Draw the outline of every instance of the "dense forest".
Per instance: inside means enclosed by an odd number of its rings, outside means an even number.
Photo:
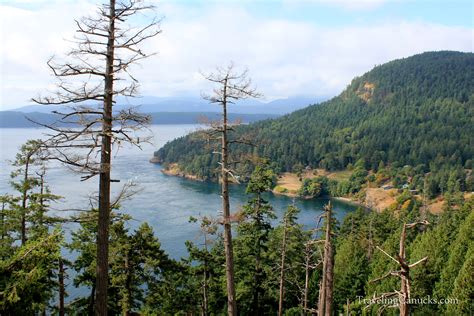
[[[465,183],[469,173],[464,170],[473,168],[474,146],[474,93],[474,54],[443,51],[425,53],[383,64],[355,79],[340,95],[326,102],[311,106],[282,117],[235,128],[235,133],[240,136],[245,135],[253,141],[254,146],[233,143],[232,150],[235,160],[240,162],[236,168],[243,177],[248,176],[253,168],[252,160],[247,158],[256,156],[268,158],[276,172],[299,170],[306,167],[339,170],[352,167],[358,160],[363,160],[366,169],[376,171],[381,166],[390,167],[396,175],[405,165],[415,169],[410,176],[427,177],[431,183],[433,195],[442,193],[450,175],[456,174],[462,190],[466,190]],[[184,172],[206,179],[215,179],[218,158],[206,145],[206,140],[196,133],[170,142],[154,153],[157,159],[165,164],[177,163]],[[416,187],[422,189],[422,182]]]
[[[58,82],[53,90],[32,100],[46,106],[69,105],[56,113],[57,120],[42,125],[50,130],[47,139],[26,141],[12,162],[10,194],[0,194],[0,315],[218,315],[413,315],[469,315],[474,309],[474,203],[472,170],[474,162],[474,53],[442,52],[426,53],[380,65],[352,82],[338,97],[278,118],[245,125],[233,122],[227,106],[261,96],[246,70],[240,71],[233,62],[202,75],[214,88],[202,97],[222,110],[222,120],[211,122],[209,128],[170,142],[156,152],[154,160],[202,179],[220,180],[221,208],[216,216],[190,216],[188,225],[199,227],[200,240],[186,241],[186,254],[175,260],[164,251],[149,222],[131,225],[133,210],[122,210],[123,202],[136,194],[135,184],[128,181],[113,191],[110,184],[120,182],[113,173],[116,151],[126,144],[138,147],[149,139],[134,135],[148,126],[151,118],[132,107],[116,110],[117,97],[137,97],[138,81],[128,70],[155,53],[145,51],[141,43],[161,34],[160,22],[153,5],[139,0],[119,1],[111,0],[99,6],[94,15],[75,20],[76,36],[64,59],[49,58],[47,64]],[[394,203],[378,212],[362,206],[338,222],[330,201],[304,226],[298,222],[299,209],[291,202],[280,219],[268,199],[283,171],[318,173],[318,169],[351,171],[345,180],[322,175],[302,179],[299,196],[358,195],[371,185],[395,187]],[[82,182],[96,177],[99,187],[80,208],[56,209],[51,204],[64,202],[48,186],[48,169],[52,160],[79,173]],[[236,211],[229,187],[234,181],[246,186],[246,200]],[[443,209],[431,213],[425,199],[439,198]],[[153,203],[168,203],[150,194]],[[73,288],[79,289],[73,297],[67,298]],[[151,20],[138,15],[149,11]],[[149,213],[159,219],[162,213]]]
[[[283,315],[315,314],[320,296],[324,255],[322,242],[323,234],[330,229],[333,250],[333,282],[332,309],[334,314],[347,313],[354,315],[399,315],[392,297],[401,291],[397,262],[393,261],[401,245],[405,246],[406,262],[410,263],[409,276],[411,285],[410,308],[415,315],[468,315],[474,308],[472,299],[473,291],[474,237],[472,228],[474,224],[474,198],[445,205],[442,215],[432,215],[426,212],[420,202],[409,195],[400,196],[395,207],[379,213],[360,208],[339,223],[331,216],[309,223],[310,231],[297,223],[298,211],[291,203],[279,225],[272,224],[275,215],[272,205],[265,199],[276,176],[267,164],[260,164],[252,173],[247,188],[248,200],[235,220],[236,237],[234,243],[236,297],[239,315],[275,315],[280,307]],[[18,193],[1,197],[0,290],[0,310],[2,315],[35,315],[49,313],[76,315],[94,315],[96,254],[97,210],[93,209],[68,219],[79,225],[70,238],[65,238],[62,219],[48,213],[50,203],[58,197],[51,193],[44,181],[45,173],[35,173],[45,167],[36,154],[30,155],[39,143],[31,141],[24,145],[15,162],[16,169],[12,176],[12,185]],[[188,255],[180,260],[171,259],[163,250],[151,227],[146,222],[133,231],[129,227],[130,216],[121,214],[116,204],[111,218],[108,305],[109,315],[223,315],[226,309],[225,266],[222,230],[219,220],[208,217],[190,218],[190,225],[199,225],[201,233],[200,241],[186,242]],[[65,302],[67,295],[65,282],[83,288],[84,295]]]

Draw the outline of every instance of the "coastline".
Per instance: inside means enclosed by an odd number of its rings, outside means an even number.
[[[166,167],[164,167],[160,170],[164,175],[171,176],[179,177],[193,181],[204,182],[207,180],[191,174],[183,172],[177,163],[173,163]],[[295,198],[303,200],[310,200],[315,198],[312,196],[300,196],[294,188],[288,190],[284,184],[282,187],[282,182],[277,184],[270,192],[274,195],[286,196],[291,198]],[[327,196],[328,198],[348,204],[363,207],[369,209],[367,205],[359,200],[353,199],[349,197],[339,197]],[[156,157],[154,157],[149,160],[149,163],[160,164],[163,162]],[[280,177],[288,177],[289,173],[284,173],[286,174],[280,175]],[[286,190],[282,191],[277,188],[282,188]]]
[[[182,171],[177,164],[172,164],[167,168],[162,168],[160,171],[164,174],[168,176],[174,176],[183,178],[191,180],[200,182],[204,182],[206,180],[202,178],[194,175],[188,174]]]
[[[357,206],[372,210],[366,205],[366,204],[358,200],[355,200],[348,197],[334,197],[330,196],[330,200],[331,199],[356,206]]]

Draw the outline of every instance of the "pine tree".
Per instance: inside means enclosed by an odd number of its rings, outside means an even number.
[[[54,296],[57,285],[55,273],[57,268],[57,264],[61,257],[60,250],[62,242],[62,232],[58,227],[52,232],[44,235],[38,238],[29,240],[20,247],[16,248],[14,252],[7,258],[0,261],[0,313],[3,315],[32,315],[44,313],[49,310],[49,303]]]
[[[238,236],[235,244],[236,262],[238,267],[237,274],[237,296],[241,304],[242,313],[247,313],[259,315],[263,312],[264,301],[267,295],[265,287],[266,274],[265,267],[268,263],[268,247],[269,233],[272,231],[271,220],[276,218],[272,207],[269,203],[263,196],[264,193],[271,190],[273,186],[274,176],[273,172],[265,163],[256,167],[250,178],[249,182],[247,186],[246,193],[252,196],[243,207],[242,214],[243,219],[237,228]]]

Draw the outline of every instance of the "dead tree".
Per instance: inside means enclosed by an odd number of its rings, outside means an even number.
[[[320,240],[310,240],[305,242],[304,259],[304,263],[301,264],[304,266],[305,274],[305,278],[303,286],[299,288],[301,295],[300,299],[300,303],[303,309],[303,315],[307,315],[309,311],[312,314],[318,312],[310,307],[308,307],[309,301],[309,283],[310,275],[311,271],[317,268],[322,264],[322,260],[317,260],[319,261],[313,264],[314,256],[317,252],[315,251],[314,246],[320,242]],[[322,254],[319,255],[322,257]]]
[[[279,304],[278,315],[281,316],[283,315],[283,306],[284,294],[285,272],[286,248],[286,242],[287,238],[289,221],[286,215],[284,219],[283,230],[283,235],[281,251],[281,263],[280,270],[279,291]]]
[[[294,204],[293,200],[293,204],[288,206],[288,208],[284,215],[283,222],[283,233],[281,245],[280,269],[279,288],[279,305],[278,314],[279,316],[283,315],[283,304],[285,296],[285,283],[288,282],[286,272],[288,269],[286,260],[288,243],[292,236],[296,225],[296,221],[298,210]]]
[[[318,308],[318,316],[324,315],[328,316],[332,315],[333,293],[333,278],[334,274],[333,270],[334,266],[334,252],[332,242],[332,225],[333,221],[332,208],[330,201],[324,208],[324,215],[326,224],[325,231],[324,248],[323,261],[322,280],[320,286]]]
[[[260,97],[261,96],[252,85],[251,81],[248,77],[248,71],[236,72],[232,63],[224,68],[217,68],[215,72],[205,75],[205,79],[209,81],[215,85],[212,95],[203,95],[203,98],[214,104],[219,104],[222,108],[222,119],[218,122],[211,123],[211,129],[206,132],[209,140],[217,140],[220,144],[220,148],[215,153],[220,155],[220,175],[222,202],[223,219],[224,229],[224,244],[226,260],[226,273],[228,305],[228,315],[237,315],[237,310],[235,293],[234,278],[233,248],[232,243],[231,220],[229,196],[229,176],[238,181],[238,177],[234,174],[229,157],[230,152],[229,145],[233,143],[245,143],[245,140],[236,140],[230,138],[230,134],[233,130],[233,124],[229,123],[227,113],[229,105],[243,99]]]
[[[132,18],[137,23],[136,16],[154,8],[138,0],[109,0],[107,4],[99,7],[95,15],[76,20],[77,32],[74,42],[76,46],[66,56],[64,60],[58,61],[53,57],[47,63],[58,81],[57,90],[50,96],[33,99],[36,103],[43,104],[70,105],[66,108],[54,112],[59,116],[58,121],[51,124],[39,124],[52,130],[50,137],[43,145],[51,150],[51,159],[57,160],[84,174],[81,180],[87,180],[99,174],[99,186],[97,254],[96,315],[107,315],[108,255],[109,220],[111,208],[110,195],[110,182],[119,182],[110,178],[112,150],[117,149],[125,142],[140,146],[140,139],[134,136],[134,132],[146,125],[150,119],[132,109],[115,111],[113,107],[117,96],[133,97],[137,95],[138,84],[136,79],[129,73],[130,67],[150,55],[142,51],[140,47],[142,43],[160,33],[159,22],[156,18],[143,25],[130,26],[127,21]]]
[[[406,257],[405,245],[406,237],[406,228],[412,228],[418,225],[429,225],[428,221],[424,220],[422,221],[408,224],[404,223],[402,229],[399,246],[399,253],[395,258],[378,246],[376,248],[392,260],[396,262],[400,269],[396,271],[391,271],[379,278],[369,281],[372,282],[376,282],[391,276],[397,276],[400,278],[401,284],[400,290],[388,293],[384,293],[379,296],[372,299],[373,302],[377,302],[382,298],[398,297],[398,305],[400,312],[400,316],[409,316],[410,298],[411,293],[410,282],[410,269],[427,260],[429,257],[425,257],[412,264],[409,264]],[[385,309],[385,306],[381,307]]]

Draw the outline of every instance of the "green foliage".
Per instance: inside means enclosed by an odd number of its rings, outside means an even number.
[[[424,165],[424,172],[437,170],[444,166],[470,168],[474,150],[474,126],[471,121],[474,114],[474,81],[474,53],[444,52],[425,53],[394,61],[377,67],[360,77],[355,78],[350,85],[341,95],[321,104],[311,106],[276,119],[263,121],[236,128],[236,135],[255,134],[253,141],[259,146],[250,147],[235,143],[232,152],[241,162],[249,154],[267,158],[271,161],[276,172],[291,171],[296,167],[300,171],[302,166],[319,167],[331,170],[343,169],[363,159],[364,169],[377,170],[380,166],[389,165],[396,169],[406,165],[413,166]],[[195,134],[168,143],[154,154],[164,162],[176,162],[189,173],[198,174],[207,178],[216,178],[214,171],[217,166],[217,158],[212,156],[202,140],[196,139]],[[435,190],[445,190],[444,184],[437,184]],[[404,179],[399,177],[398,182],[403,186]],[[367,85],[373,85],[373,92]]]
[[[321,179],[315,178],[310,179],[306,178],[307,179],[304,179],[303,183],[299,191],[299,195],[305,197],[319,197],[322,191],[322,183]]]
[[[218,227],[215,221],[208,217],[204,216],[200,221],[202,244],[196,244],[190,241],[185,242],[189,255],[185,262],[188,266],[189,270],[188,280],[194,280],[189,282],[192,286],[193,290],[190,294],[194,299],[197,305],[201,306],[202,312],[207,311],[218,311],[224,313],[224,308],[227,298],[220,282],[226,282],[223,278],[224,273],[223,268],[225,263],[224,256],[220,248],[220,237],[216,236]],[[191,218],[189,222],[197,222],[197,218]]]
[[[466,315],[470,313],[474,310],[474,299],[473,301],[474,293],[474,246],[471,246],[466,254],[466,258],[461,268],[457,277],[456,277],[453,290],[450,297],[458,300],[458,304],[451,304],[447,305],[447,312],[451,314],[462,315]]]
[[[243,207],[242,211],[243,219],[237,228],[238,237],[234,241],[236,288],[236,294],[239,304],[241,312],[245,314],[261,314],[264,310],[268,311],[271,305],[268,305],[270,300],[266,282],[269,271],[265,268],[270,265],[268,247],[269,235],[272,230],[271,220],[276,218],[273,209],[263,195],[266,191],[270,191],[273,186],[274,175],[268,165],[264,164],[256,167],[250,178],[246,191],[251,197]]]
[[[24,245],[15,249],[8,257],[0,261],[0,313],[3,315],[34,315],[48,310],[50,301],[54,297],[57,284],[55,271],[57,267],[60,256],[60,250],[62,239],[62,233],[60,229],[55,229],[51,234],[47,234],[38,239],[31,239]]]
[[[57,286],[56,272],[61,258],[60,251],[63,235],[61,230],[58,226],[53,230],[52,226],[56,219],[47,215],[50,201],[60,199],[51,193],[45,182],[46,167],[43,161],[43,151],[40,146],[40,141],[30,140],[23,145],[12,164],[16,168],[11,174],[12,180],[10,184],[17,194],[0,196],[1,211],[0,222],[0,315],[34,315],[48,311]]]
[[[354,302],[358,296],[364,296],[364,288],[367,281],[369,268],[367,254],[360,241],[354,236],[350,236],[339,243],[336,250],[334,276],[334,290],[335,294],[334,299],[334,304],[338,309],[342,311],[347,299]]]
[[[445,263],[441,272],[441,280],[436,284],[436,288],[434,293],[437,298],[446,298],[451,297],[455,284],[457,278],[465,262],[469,260],[470,250],[473,246],[474,234],[472,227],[474,227],[474,199],[469,200],[471,201],[466,202],[462,208],[469,214],[459,227],[459,231],[453,240],[448,259]]]
[[[178,264],[168,258],[161,248],[161,244],[154,235],[151,227],[146,222],[131,234],[126,226],[126,221],[130,218],[112,212],[112,222],[110,228],[109,261],[109,309],[111,313],[123,314],[139,310],[146,300],[150,306],[154,306],[157,291],[166,292],[163,288],[170,282],[164,280],[168,274],[175,270],[179,271]],[[72,233],[72,241],[67,246],[70,250],[76,252],[77,256],[71,267],[77,272],[73,281],[75,286],[87,286],[90,290],[89,296],[75,300],[72,308],[79,313],[93,313],[93,304],[95,292],[95,286],[97,218],[98,214],[97,210],[92,210],[79,216],[81,227]],[[150,294],[145,290],[149,288]]]
[[[286,226],[285,263],[284,299],[283,303],[284,309],[289,309],[297,306],[301,302],[302,294],[301,290],[304,286],[304,279],[305,271],[304,267],[305,259],[305,244],[310,238],[310,233],[305,231],[302,225],[297,223],[297,218],[300,211],[293,205],[289,205],[279,225],[270,233],[269,240],[269,261],[273,263],[269,269],[272,273],[268,274],[272,294],[274,302],[278,302],[279,274],[283,244],[283,237]]]

